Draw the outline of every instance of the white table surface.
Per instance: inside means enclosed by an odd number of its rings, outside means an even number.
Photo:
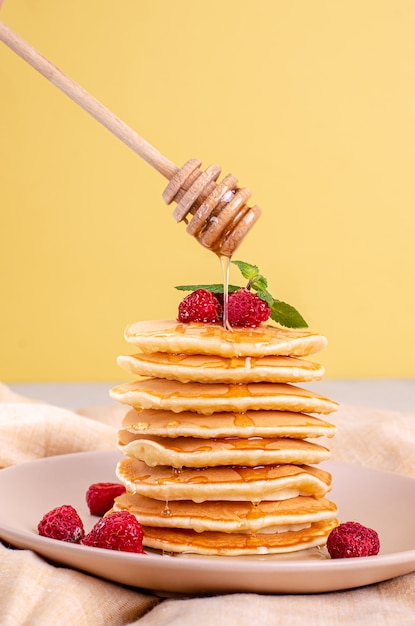
[[[313,390],[334,400],[341,404],[389,410],[415,412],[415,378],[410,379],[372,379],[340,380],[329,379],[310,384],[300,385]],[[115,381],[110,382],[22,383],[8,383],[11,389],[24,396],[70,409],[79,409],[91,406],[101,406],[115,403],[109,397],[109,389],[119,382]]]

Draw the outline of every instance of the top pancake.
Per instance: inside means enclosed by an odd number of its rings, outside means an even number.
[[[240,382],[246,383],[265,382],[305,382],[322,379],[324,372],[324,367],[317,363],[287,356],[241,357],[228,358],[211,355],[194,355],[159,353],[144,353],[118,356],[117,363],[125,370],[136,375],[162,378],[184,382],[221,382],[225,383]]]
[[[327,344],[326,338],[318,333],[306,330],[293,330],[270,325],[261,325],[255,328],[236,328],[227,331],[220,323],[215,324],[193,323],[183,324],[173,320],[153,320],[133,323],[127,326],[124,334],[126,341],[138,347],[144,352],[165,352],[173,354],[209,354],[228,358],[237,357],[260,357],[269,355],[280,356],[305,356],[322,350]]]

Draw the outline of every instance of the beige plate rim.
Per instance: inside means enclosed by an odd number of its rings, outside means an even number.
[[[243,557],[167,556],[148,551],[146,556],[74,545],[41,537],[36,532],[37,523],[46,511],[61,504],[72,504],[79,511],[87,530],[98,520],[88,514],[84,496],[87,487],[94,482],[115,480],[115,467],[120,455],[117,451],[85,452],[51,457],[6,468],[0,472],[0,492],[9,505],[0,511],[0,537],[15,547],[32,550],[50,560],[115,582],[153,591],[160,595],[245,592],[264,593],[318,593],[358,587],[382,581],[415,571],[415,538],[412,525],[415,515],[414,478],[350,464],[328,462],[321,465],[333,474],[334,487],[330,497],[339,505],[341,521],[355,520],[376,529],[380,535],[381,553],[374,557],[330,560],[322,553],[306,551],[283,557],[258,556]],[[25,498],[16,497],[16,493],[25,493]]]

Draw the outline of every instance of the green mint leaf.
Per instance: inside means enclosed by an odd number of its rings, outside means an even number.
[[[230,261],[237,266],[241,272],[243,277],[250,281],[257,277],[259,273],[259,270],[257,266],[241,261],[234,260]]]
[[[271,313],[270,318],[283,326],[290,328],[305,328],[309,326],[298,311],[292,306],[286,303],[279,300],[274,300],[271,306]]]
[[[259,290],[259,288],[256,292],[258,297],[265,301],[269,306],[271,308],[274,302],[274,300],[270,293],[266,290]]]
[[[213,293],[223,293],[224,289],[223,283],[218,284],[203,284],[187,285],[183,285],[175,286],[175,288],[181,291],[188,291],[192,292],[198,289],[204,289]],[[233,292],[241,288],[234,285],[229,285],[229,292]]]
[[[252,289],[264,291],[267,291],[268,286],[268,282],[266,278],[260,274],[258,274],[258,276],[251,281],[249,281],[249,285]]]

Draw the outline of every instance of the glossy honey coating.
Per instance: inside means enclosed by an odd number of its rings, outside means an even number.
[[[183,528],[192,529],[198,532],[209,531],[224,532],[277,533],[309,527],[312,522],[327,520],[333,520],[338,513],[337,506],[326,498],[318,498],[311,496],[300,496],[278,501],[263,501],[257,504],[245,501],[213,501],[205,503],[203,507],[192,501],[183,500],[179,501],[165,502],[134,494],[124,494],[116,498],[113,509],[119,511],[126,510],[133,514],[146,526],[157,526],[169,528]]]
[[[140,353],[132,355],[123,355],[118,357],[117,362],[120,367],[135,375],[150,377],[156,377],[183,382],[203,382],[243,383],[268,382],[274,383],[287,382],[307,382],[321,379],[324,374],[324,367],[318,363],[288,356],[240,357],[228,358],[209,355],[192,355],[157,352],[158,353]]]
[[[325,447],[309,441],[287,438],[262,438],[258,437],[248,438],[200,439],[189,437],[170,438],[137,436],[125,430],[119,430],[118,447],[125,454],[143,461],[149,466],[164,465],[171,466],[179,469],[183,467],[201,467],[227,465],[234,465],[254,467],[261,464],[267,465],[279,463],[300,464],[308,464],[319,463],[330,458],[330,451]]]
[[[110,391],[114,399],[131,407],[119,431],[118,447],[126,457],[117,464],[116,474],[128,491],[113,507],[132,511],[143,524],[145,546],[167,552],[225,555],[278,554],[323,545],[332,528],[337,525],[337,505],[324,498],[331,488],[332,478],[329,472],[314,466],[330,458],[330,449],[308,439],[333,436],[336,428],[321,417],[337,409],[337,403],[297,384],[322,378],[324,367],[304,358],[326,346],[326,338],[307,330],[289,330],[266,324],[253,328],[226,329],[220,324],[184,324],[168,320],[133,323],[126,328],[125,339],[141,352],[119,357],[119,365],[140,379],[118,385]]]
[[[330,438],[334,436],[336,429],[334,425],[318,417],[300,412],[253,410],[242,413],[236,412],[219,412],[206,416],[202,414],[189,411],[180,412],[173,415],[171,411],[165,410],[146,409],[140,410],[131,409],[125,416],[122,423],[123,428],[135,434],[174,437],[220,438],[227,437],[237,437],[246,438],[255,436],[260,437],[289,437],[298,439],[324,437]]]
[[[155,409],[166,409],[176,413],[187,410],[198,412],[207,415],[220,411],[228,411],[241,413],[251,410],[276,410],[328,414],[337,409],[337,403],[314,392],[290,384],[280,383],[195,383],[191,382],[187,383],[156,378],[149,378],[119,385],[113,388],[110,393],[111,397],[118,401],[138,408]]]
[[[331,474],[319,467],[287,464],[279,465],[264,465],[252,467],[242,466],[223,466],[175,469],[170,466],[156,466],[151,468],[142,461],[131,457],[125,457],[117,463],[116,473],[118,478],[126,487],[129,493],[135,493],[167,502],[178,500],[191,500],[198,503],[215,500],[259,502],[269,500],[281,500],[302,495],[312,495],[316,497],[323,497],[330,491],[332,483]]]
[[[169,552],[192,553],[208,555],[237,556],[259,554],[278,554],[307,549],[324,544],[332,529],[338,525],[337,519],[326,521],[315,522],[306,528],[271,534],[261,533],[253,534],[233,532],[229,533],[208,531],[202,532],[186,529],[171,529],[159,527],[143,527],[144,537],[143,542],[145,546]]]
[[[134,345],[144,352],[165,352],[175,354],[209,354],[226,358],[241,357],[262,357],[267,355],[301,357],[316,353],[325,348],[328,340],[321,334],[308,330],[292,330],[269,324],[263,324],[255,328],[235,328],[229,331],[219,323],[214,324],[190,323],[186,324],[171,320],[138,321],[128,325],[123,333],[126,341]]]

